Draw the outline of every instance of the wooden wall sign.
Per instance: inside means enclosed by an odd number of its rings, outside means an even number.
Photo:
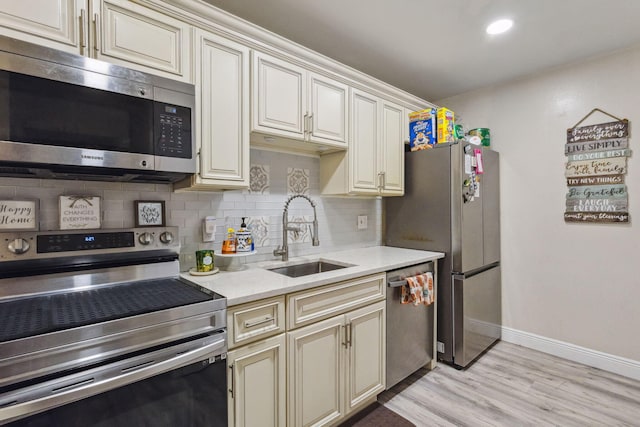
[[[73,196],[59,196],[59,227],[61,230],[78,229],[99,229],[101,226],[101,220],[100,197],[96,196],[78,195]]]
[[[625,119],[617,121],[581,127],[576,127],[567,130],[567,143],[572,143],[588,141],[597,141],[618,138],[628,138],[628,120]]]
[[[595,109],[572,128],[567,130],[567,141],[565,145],[565,153],[567,160],[565,171],[566,183],[568,187],[564,217],[565,222],[604,223],[629,223],[628,202],[628,195],[625,183],[625,175],[627,171],[627,159],[632,153],[628,148],[629,124],[628,119],[620,120],[601,110]],[[596,110],[617,119],[617,121],[579,127],[577,126]]]
[[[597,160],[571,161],[567,163],[566,168],[565,176],[569,177],[597,176],[604,175],[617,175],[626,173],[626,157],[618,157],[616,158],[603,159]]]
[[[38,230],[38,200],[0,200],[0,230],[6,231],[29,230]]]

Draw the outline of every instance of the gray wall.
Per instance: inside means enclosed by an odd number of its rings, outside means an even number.
[[[640,150],[640,142],[633,129],[640,121],[640,105],[637,94],[640,83],[640,47],[536,75],[526,79],[441,100],[438,104],[452,108],[469,128],[486,127],[491,129],[492,145],[501,155],[503,320],[506,327],[640,362],[640,342],[637,337],[640,324],[640,282],[637,262],[640,249],[640,166],[636,151]],[[564,176],[566,131],[596,107],[631,121],[630,149],[635,153],[629,158],[626,179],[631,220],[630,224],[585,224],[565,223],[563,215],[567,190]],[[612,121],[608,116],[597,114],[584,125]]]

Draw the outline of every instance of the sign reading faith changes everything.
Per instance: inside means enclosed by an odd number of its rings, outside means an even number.
[[[565,172],[568,188],[564,218],[567,222],[629,223],[627,192],[625,181],[625,175],[627,171],[627,159],[632,153],[628,148],[629,124],[627,120],[618,121],[573,128],[567,131],[567,142],[565,146],[565,153],[567,160]]]

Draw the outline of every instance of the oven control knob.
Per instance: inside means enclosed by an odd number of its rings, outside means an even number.
[[[8,249],[11,253],[16,254],[23,254],[29,250],[30,246],[27,240],[26,240],[22,238],[16,238],[8,244]]]
[[[153,241],[153,237],[150,233],[146,232],[145,232],[141,234],[140,235],[138,239],[139,241],[142,245],[148,245],[152,243]]]
[[[165,244],[170,244],[173,240],[174,238],[172,233],[167,231],[168,232],[165,232],[161,233],[160,237],[160,241]]]

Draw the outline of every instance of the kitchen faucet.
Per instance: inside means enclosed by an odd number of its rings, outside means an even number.
[[[281,248],[279,245],[273,252],[274,256],[282,256],[282,261],[288,261],[288,231],[300,231],[301,228],[289,226],[288,215],[288,211],[289,205],[294,198],[302,198],[307,200],[313,208],[314,216],[313,223],[313,229],[311,234],[313,246],[319,246],[318,231],[318,224],[316,210],[316,204],[312,199],[305,195],[301,194],[296,194],[289,197],[285,203],[282,222],[282,236],[283,242]],[[309,224],[309,222],[296,222],[299,224]]]

